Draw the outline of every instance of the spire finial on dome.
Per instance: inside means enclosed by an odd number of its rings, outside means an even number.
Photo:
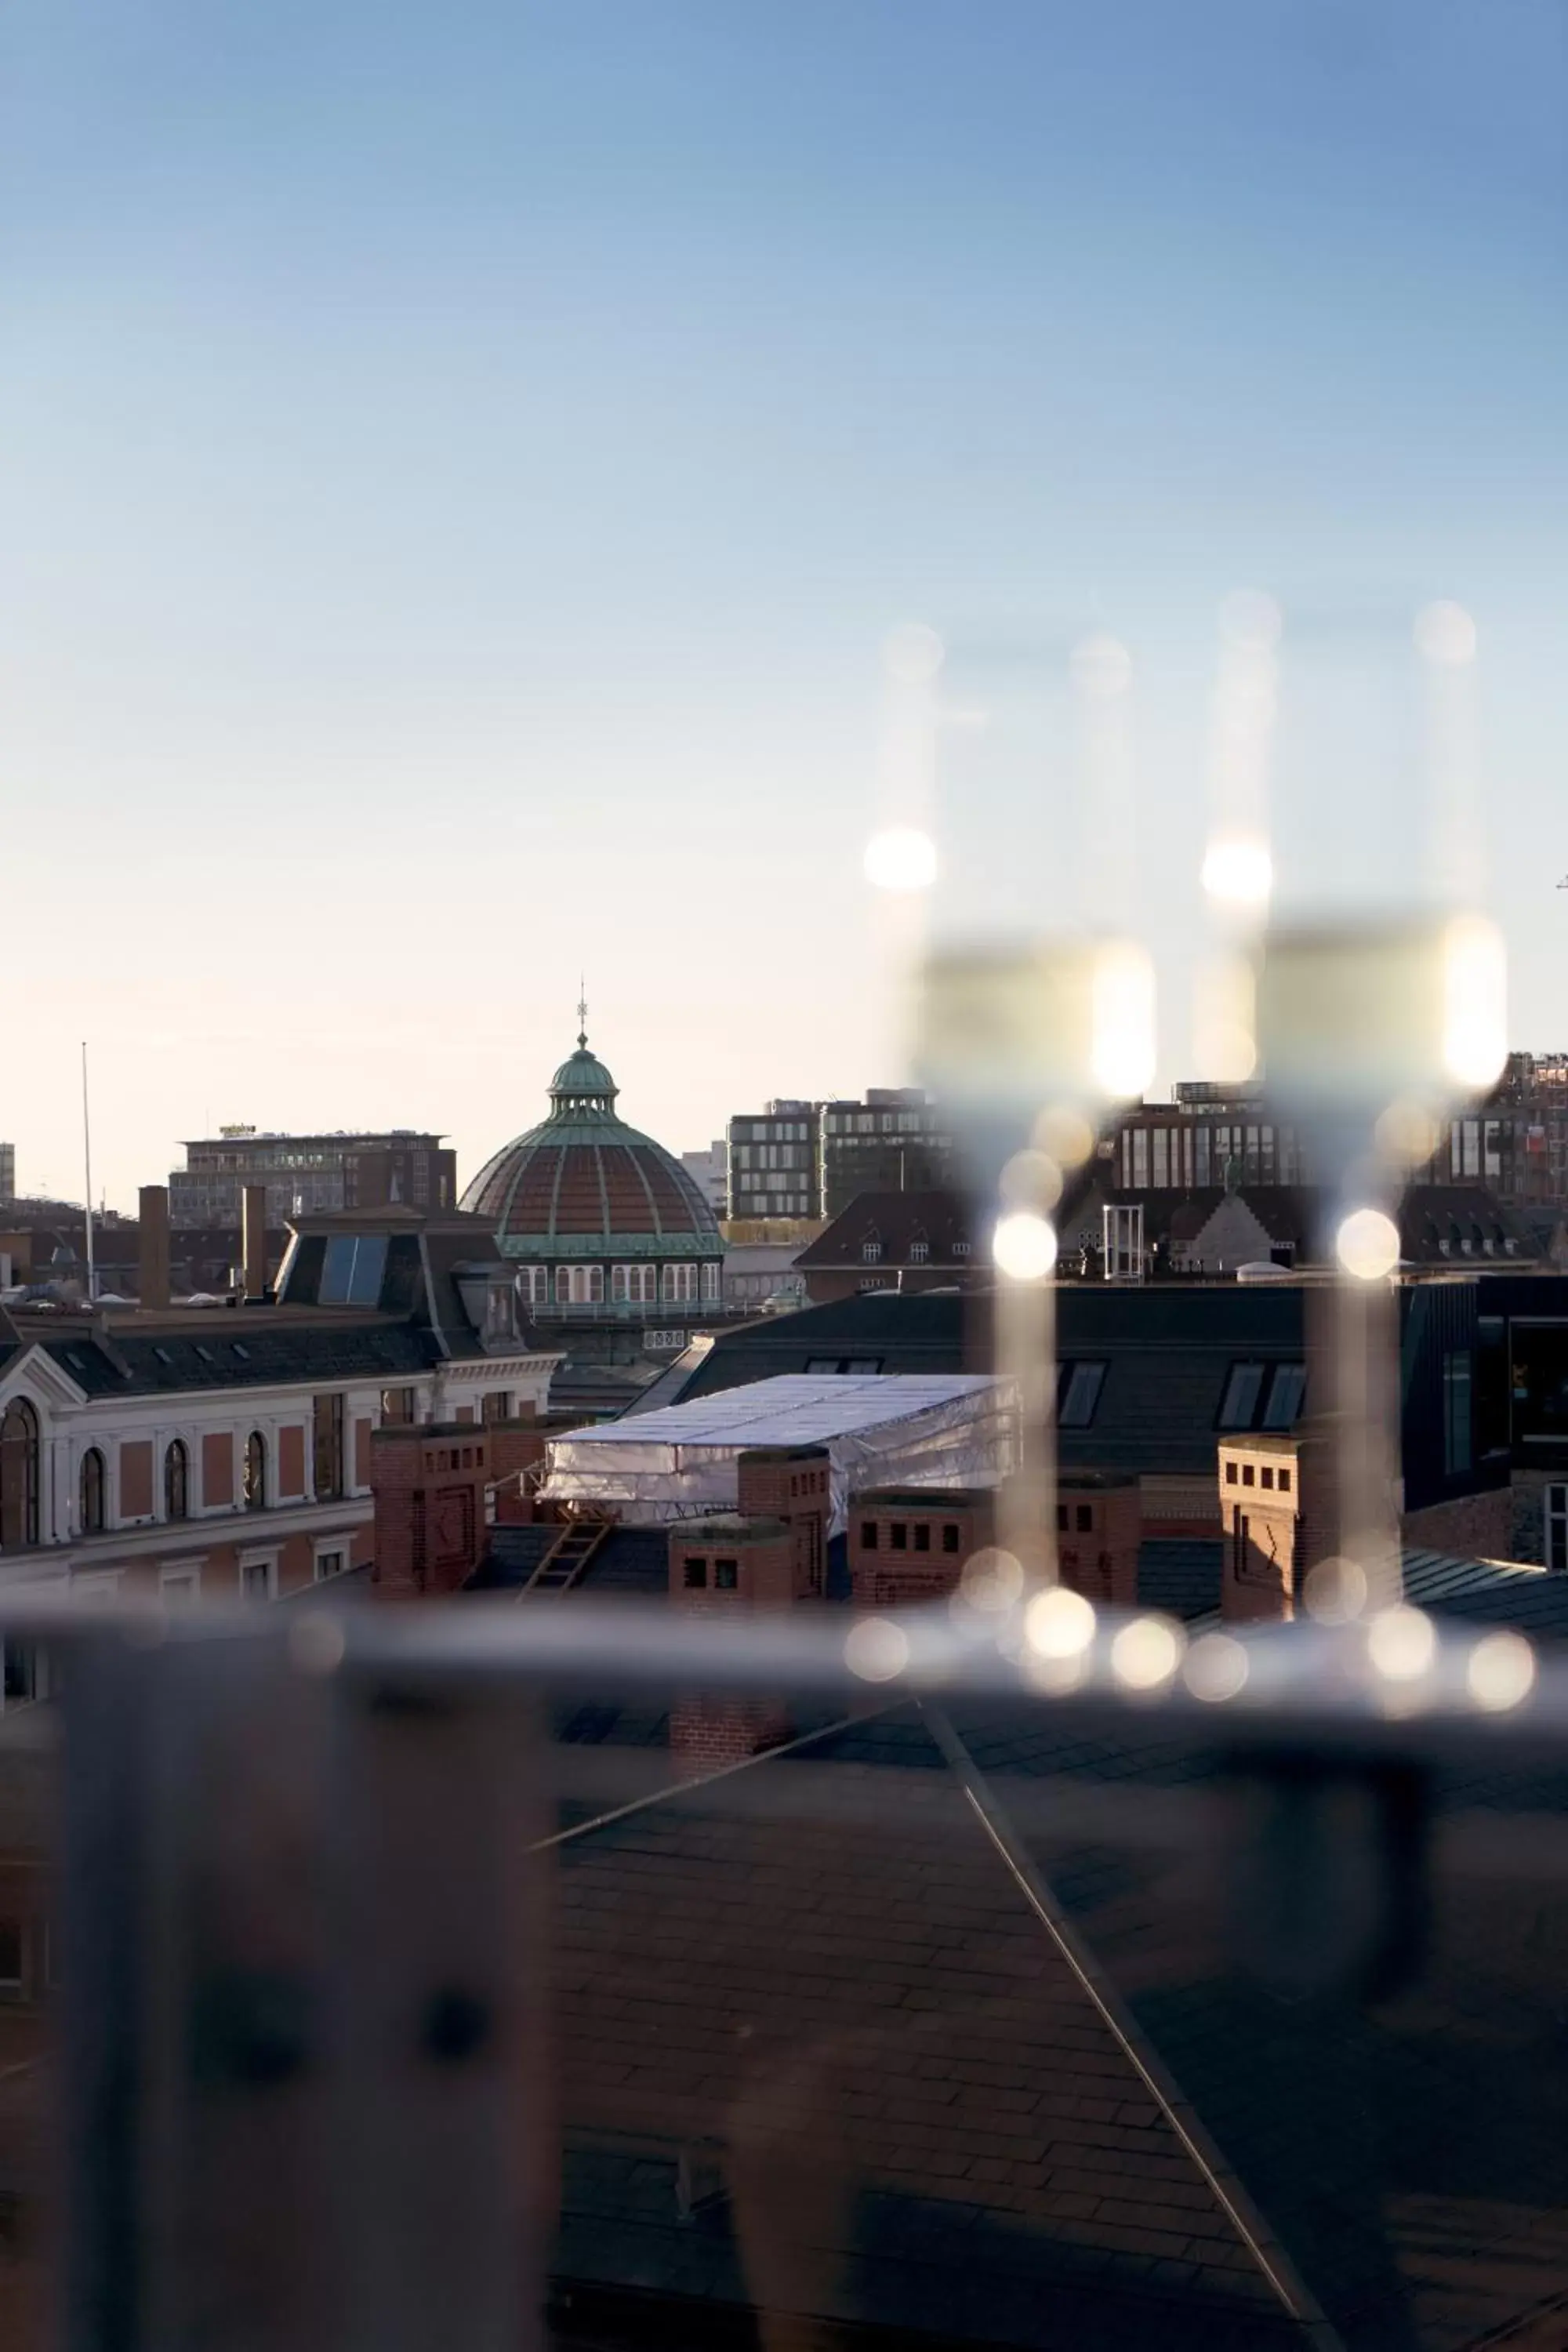
[[[577,1043],[579,1048],[585,1048],[587,1045],[586,1026],[587,1004],[585,994],[585,979],[580,974],[580,993],[577,1008],[580,1023]]]

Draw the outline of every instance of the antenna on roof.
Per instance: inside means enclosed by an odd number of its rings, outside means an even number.
[[[84,1167],[85,1179],[87,1295],[89,1305],[92,1304],[96,1296],[94,1248],[87,1042],[82,1040],[81,1051]]]

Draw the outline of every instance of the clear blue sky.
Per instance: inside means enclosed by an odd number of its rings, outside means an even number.
[[[0,1118],[25,1186],[78,1189],[75,1041],[94,1040],[100,1179],[120,1203],[205,1123],[431,1123],[453,1133],[465,1169],[532,1117],[570,1035],[580,967],[626,1113],[679,1149],[769,1093],[849,1091],[895,1076],[858,861],[871,807],[882,633],[918,617],[963,647],[1065,648],[1089,628],[1113,629],[1135,657],[1143,896],[1173,1001],[1163,1074],[1179,1074],[1216,602],[1241,585],[1279,596],[1304,725],[1282,748],[1280,782],[1299,823],[1323,781],[1400,818],[1410,806],[1409,616],[1431,596],[1458,597],[1479,620],[1485,772],[1521,1044],[1567,1045],[1564,747],[1568,16],[1559,0],[12,0],[0,23],[0,671],[11,1011]],[[1368,678],[1377,723],[1351,723]]]

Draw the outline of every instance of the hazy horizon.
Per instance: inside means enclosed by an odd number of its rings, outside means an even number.
[[[580,972],[626,1117],[679,1152],[769,1097],[851,1095],[905,1078],[859,864],[875,803],[884,636],[914,619],[947,640],[953,697],[984,705],[1000,662],[1056,680],[1079,637],[1111,631],[1131,653],[1140,817],[1125,852],[1166,989],[1162,1085],[1189,1068],[1186,1007],[1218,604],[1238,588],[1277,597],[1286,621],[1276,778],[1283,841],[1310,836],[1330,802],[1382,822],[1389,877],[1422,814],[1409,629],[1435,597],[1474,614],[1483,792],[1520,1045],[1562,1045],[1564,566],[1563,17],[1547,0],[1108,4],[1093,11],[1008,0],[737,10],[728,0],[485,0],[436,16],[384,0],[283,0],[267,12],[199,0],[18,0],[0,29],[0,231],[8,344],[0,646],[8,770],[6,933],[24,982],[0,1108],[23,1191],[80,1194],[79,1040],[92,1049],[95,1188],[122,1210],[205,1129],[427,1126],[451,1138],[462,1176],[543,1114],[549,1075],[572,1046]],[[1005,790],[1069,797],[1069,755],[1047,728]],[[1023,874],[1043,911],[1072,898],[1066,856]],[[951,757],[949,822],[971,771]]]

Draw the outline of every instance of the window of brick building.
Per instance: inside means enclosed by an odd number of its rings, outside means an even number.
[[[80,1470],[80,1527],[83,1533],[101,1532],[106,1525],[106,1473],[103,1454],[97,1447],[89,1447],[83,1456]]]
[[[685,1586],[689,1589],[706,1589],[708,1582],[708,1564],[705,1558],[687,1557],[683,1562],[683,1577]]]
[[[889,1541],[891,1549],[903,1550],[908,1549],[908,1528],[906,1523],[891,1523],[889,1528]]]
[[[39,1540],[40,1462],[39,1423],[33,1406],[26,1399],[16,1398],[7,1407],[0,1423],[0,1548],[8,1549],[37,1545]]]
[[[861,1532],[862,1549],[878,1549],[879,1541],[878,1522],[862,1522]]]
[[[338,1499],[343,1492],[344,1465],[344,1399],[341,1392],[315,1396],[312,1410],[314,1491],[317,1499]]]
[[[187,1451],[183,1442],[175,1439],[167,1446],[163,1466],[164,1517],[170,1520],[181,1520],[189,1515],[189,1477]]]
[[[266,1506],[266,1446],[264,1438],[259,1432],[252,1432],[247,1441],[244,1458],[242,1498],[246,1509],[260,1509]]]
[[[957,1524],[949,1523],[943,1526],[942,1548],[944,1553],[956,1554],[960,1548],[960,1529]]]
[[[315,1557],[314,1572],[316,1581],[326,1581],[342,1573],[346,1564],[346,1557],[343,1551],[337,1549],[318,1551]]]
[[[1091,1529],[1093,1523],[1093,1514],[1092,1506],[1081,1503],[1076,1506],[1076,1528],[1080,1532]]]
[[[1261,1466],[1259,1474],[1259,1484],[1266,1488],[1273,1488],[1275,1482],[1275,1474],[1272,1466],[1265,1465]]]
[[[931,1528],[928,1523],[917,1523],[914,1528],[914,1549],[919,1552],[930,1551],[931,1547]]]
[[[1279,1491],[1290,1492],[1292,1481],[1292,1474],[1289,1468],[1281,1467],[1278,1475],[1278,1485]]]
[[[738,1585],[738,1562],[731,1559],[721,1559],[714,1562],[714,1585],[717,1590],[734,1591]]]

